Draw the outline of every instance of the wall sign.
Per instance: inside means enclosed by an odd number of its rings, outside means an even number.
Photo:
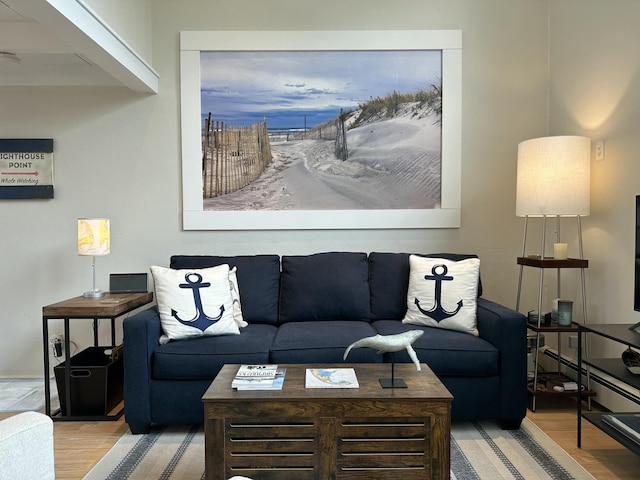
[[[10,199],[53,198],[53,139],[0,139],[0,199]]]

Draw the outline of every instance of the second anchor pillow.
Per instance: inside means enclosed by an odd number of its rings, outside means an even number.
[[[411,254],[409,258],[410,270],[409,283],[407,297],[407,312],[402,322],[404,323],[456,330],[478,336],[476,317],[480,260],[476,258],[454,261],[438,258],[426,258]]]
[[[170,340],[175,340],[206,335],[240,334],[239,329],[233,314],[233,299],[230,284],[228,264],[210,268],[177,270],[153,265],[151,271],[153,276],[158,309],[164,335],[160,339],[160,343],[166,343]]]

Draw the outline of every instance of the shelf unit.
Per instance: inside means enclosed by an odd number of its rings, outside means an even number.
[[[640,375],[631,374],[624,365],[621,357],[615,358],[592,358],[583,352],[582,345],[583,336],[586,343],[586,335],[596,335],[626,346],[640,349],[640,334],[630,328],[632,324],[593,324],[591,325],[578,325],[578,388],[582,386],[584,376],[589,382],[590,369],[596,369],[635,389],[640,391]],[[577,446],[581,449],[582,425],[582,419],[585,419],[636,454],[640,455],[640,444],[632,440],[611,426],[604,422],[603,415],[608,413],[583,412],[581,401],[577,403],[577,416],[578,420],[577,431]],[[640,399],[623,389],[615,389],[615,392],[640,406]],[[583,365],[587,366],[586,375],[582,375]]]
[[[546,326],[542,324],[544,276],[545,272],[551,269],[556,270],[557,282],[556,298],[562,298],[561,291],[561,270],[566,269],[580,269],[582,301],[582,324],[587,324],[587,314],[585,276],[585,270],[588,266],[588,260],[584,259],[582,243],[582,233],[580,216],[575,214],[579,252],[579,258],[555,259],[557,258],[545,256],[547,221],[550,216],[555,219],[556,242],[560,242],[560,215],[551,216],[542,215],[542,234],[540,246],[540,255],[526,255],[526,247],[529,216],[525,216],[522,250],[522,255],[516,259],[519,266],[519,278],[517,291],[516,310],[520,312],[520,305],[524,267],[537,268],[539,272],[537,312],[539,313],[537,323],[527,323],[528,330],[535,332],[534,378],[532,382],[528,380],[528,391],[532,398],[531,410],[536,411],[536,396],[568,396],[587,399],[591,408],[591,398],[596,394],[588,388],[583,391],[563,392],[555,392],[552,387],[572,380],[561,372],[561,363],[562,355],[560,338],[562,333],[578,333],[578,324],[573,321],[571,326],[560,326],[556,323]],[[542,333],[556,333],[558,337],[558,353],[557,372],[545,373],[544,383],[540,383],[538,378],[540,345],[540,339]]]
[[[561,372],[561,353],[560,342],[558,342],[559,348],[557,371],[553,372],[538,373],[538,358],[534,362],[534,380],[528,382],[527,387],[529,395],[532,396],[532,411],[535,411],[535,398],[539,396],[570,396],[577,397],[579,392],[557,392],[553,390],[553,386],[562,385],[563,382],[572,381],[571,379]],[[528,329],[536,333],[538,343],[538,336],[542,333],[557,333],[559,335],[563,333],[577,333],[579,324],[573,322],[571,326],[559,326],[555,324],[547,326],[528,323],[527,325]],[[583,391],[579,388],[582,398],[590,398],[596,395],[595,391],[588,389]],[[539,349],[539,342],[535,347]]]
[[[552,389],[555,386],[572,380],[561,372],[561,349],[560,334],[565,333],[578,333],[578,324],[574,321],[571,326],[560,326],[556,323],[546,326],[541,323],[542,318],[538,318],[537,324],[527,323],[527,328],[536,333],[536,343],[534,359],[534,376],[533,381],[529,381],[527,387],[529,393],[532,397],[531,411],[536,411],[536,396],[570,396],[590,398],[595,396],[595,392],[588,389],[577,392],[557,392]],[[526,266],[540,269],[538,300],[538,312],[542,312],[542,299],[544,280],[544,272],[548,269],[556,269],[558,278],[558,297],[560,297],[560,269],[577,268],[583,270],[588,268],[588,260],[571,258],[561,260],[549,257],[534,256],[518,257],[517,262],[520,267],[517,303],[516,307],[519,311],[522,280],[522,269]],[[539,360],[540,338],[541,333],[556,333],[558,337],[558,356],[557,371],[543,374],[538,373]],[[583,323],[586,323],[586,301],[584,283],[584,274],[582,274],[583,310]]]

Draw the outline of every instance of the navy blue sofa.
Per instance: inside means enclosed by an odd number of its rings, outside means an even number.
[[[133,433],[149,432],[152,424],[203,423],[202,395],[224,364],[295,363],[341,363],[346,348],[356,340],[377,334],[388,335],[421,328],[426,331],[413,345],[420,361],[428,364],[453,395],[452,419],[496,419],[506,429],[518,428],[526,412],[526,318],[518,312],[482,298],[478,298],[477,317],[479,336],[450,330],[403,324],[409,279],[409,253],[378,253],[331,252],[300,256],[261,255],[224,257],[212,256],[171,256],[170,267],[178,269],[205,268],[226,263],[236,267],[244,319],[250,324],[237,335],[206,337],[175,341],[160,346],[161,325],[156,307],[152,306],[124,320],[124,397],[125,419]],[[391,362],[389,354],[380,355],[371,348],[353,349],[346,360],[350,363]],[[433,254],[428,256],[460,260],[474,255]],[[411,362],[405,351],[395,354],[395,362]]]

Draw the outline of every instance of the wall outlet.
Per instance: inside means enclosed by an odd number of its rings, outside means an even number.
[[[578,347],[578,336],[576,335],[569,335],[569,348],[577,349]]]
[[[599,140],[595,142],[595,159],[598,160],[604,160],[605,158],[605,144],[604,140]]]
[[[52,349],[52,353],[55,358],[58,358],[62,356],[63,352],[63,335],[52,335],[50,338],[50,342]]]

